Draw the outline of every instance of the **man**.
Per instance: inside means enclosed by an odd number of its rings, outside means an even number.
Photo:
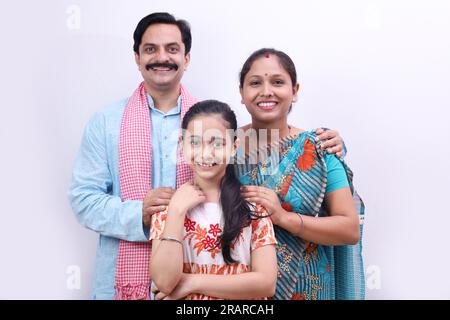
[[[93,299],[148,299],[150,282],[148,270],[151,246],[148,241],[148,234],[151,214],[165,209],[176,187],[189,180],[192,174],[177,147],[179,129],[184,115],[195,100],[180,83],[190,61],[191,38],[190,27],[186,21],[176,19],[168,13],[153,13],[143,18],[138,24],[134,33],[134,44],[135,60],[144,80],[130,98],[99,111],[90,120],[86,127],[79,153],[76,160],[69,195],[73,210],[81,224],[99,234],[93,285]],[[329,147],[334,147],[333,152],[340,152],[342,147],[340,139],[336,131],[325,131],[319,138],[328,139]]]

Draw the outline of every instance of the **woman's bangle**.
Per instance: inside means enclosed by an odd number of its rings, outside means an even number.
[[[169,237],[164,237],[159,240],[161,241],[170,241],[177,242],[182,245],[183,245],[182,241],[179,240],[175,238]]]

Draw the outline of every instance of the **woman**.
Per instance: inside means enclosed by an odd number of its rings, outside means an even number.
[[[182,137],[184,154],[194,174],[194,182],[187,183],[178,188],[171,199],[167,210],[153,215],[150,236],[153,248],[150,271],[156,299],[258,299],[270,297],[274,294],[277,272],[277,263],[273,225],[264,208],[250,205],[243,197],[240,190],[241,185],[230,162],[232,160],[237,147],[235,132],[237,125],[235,114],[225,103],[209,100],[200,102],[191,107],[183,119],[182,124],[183,133]]]
[[[299,89],[294,62],[285,53],[272,49],[260,49],[252,54],[244,64],[240,74],[240,91],[243,103],[252,117],[252,123],[241,128],[243,133],[241,150],[236,159],[237,163],[236,169],[242,183],[247,186],[242,189],[246,200],[260,204],[268,210],[275,228],[279,274],[274,299],[364,299],[364,278],[361,251],[359,219],[353,198],[359,204],[360,214],[363,214],[364,206],[353,189],[351,172],[342,160],[333,155],[325,153],[316,142],[317,134],[300,129],[288,124],[287,118]],[[251,138],[257,138],[258,144],[253,143]],[[267,143],[262,139],[267,133]]]

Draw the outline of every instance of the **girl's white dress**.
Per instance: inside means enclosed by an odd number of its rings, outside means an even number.
[[[204,274],[218,274],[223,275],[238,274],[250,271],[251,263],[251,252],[265,245],[275,245],[276,243],[273,226],[270,217],[267,217],[267,212],[262,206],[256,205],[256,210],[255,214],[262,217],[251,221],[249,225],[243,228],[238,239],[231,247],[231,254],[233,258],[238,263],[228,264],[223,259],[219,237],[222,233],[223,223],[222,211],[219,203],[206,202],[187,212],[185,219],[183,233],[183,240],[184,262],[183,272],[187,273]],[[167,217],[167,211],[163,211],[152,216],[150,232],[150,240],[162,238],[165,221]],[[187,300],[211,300],[216,298],[199,294],[192,294],[186,297]]]

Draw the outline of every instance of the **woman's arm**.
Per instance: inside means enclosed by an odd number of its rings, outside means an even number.
[[[196,293],[224,299],[245,299],[269,297],[273,296],[275,292],[277,275],[277,261],[275,245],[266,245],[252,251],[251,256],[251,271],[240,274],[232,275],[184,274],[175,290],[167,296],[163,294],[158,294],[155,299],[180,299],[192,293]]]
[[[359,219],[354,206],[350,190],[348,186],[326,194],[325,200],[327,203],[329,217],[315,217],[303,215],[299,216],[299,214],[293,212],[289,212],[281,208],[280,212],[274,215],[273,222],[281,227],[303,239],[319,244],[326,245],[352,245],[358,243],[360,236],[359,223]]]
[[[359,240],[360,235],[359,228],[359,219],[354,206],[350,189],[346,187],[327,193],[325,199],[327,203],[329,217],[315,217],[303,215],[299,216],[298,213],[286,211],[281,205],[277,196],[273,190],[267,188],[255,186],[247,186],[243,188],[243,193],[247,201],[256,202],[264,206],[271,215],[272,222],[276,225],[305,240],[324,245],[349,245],[356,244]]]

